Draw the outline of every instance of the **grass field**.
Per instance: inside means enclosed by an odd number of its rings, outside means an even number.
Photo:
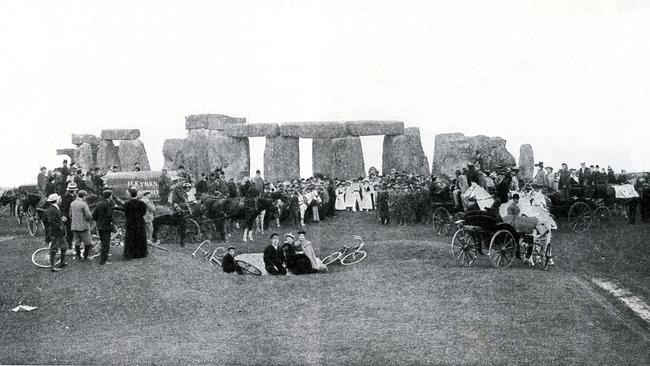
[[[487,257],[480,258],[472,268],[457,267],[450,253],[450,237],[438,237],[429,226],[384,227],[375,223],[372,214],[344,213],[335,219],[308,227],[309,236],[323,257],[357,234],[364,237],[369,255],[365,261],[350,267],[332,266],[330,273],[304,276],[264,277],[228,275],[202,259],[190,257],[195,244],[182,248],[169,244],[170,253],[156,251],[144,260],[121,261],[121,249],[113,249],[113,265],[100,267],[96,262],[73,263],[58,274],[31,265],[30,254],[42,244],[42,238],[30,238],[5,215],[0,220],[0,268],[3,280],[0,295],[0,363],[97,364],[275,364],[279,365],[408,364],[650,364],[650,334],[648,326],[588,282],[593,275],[615,279],[647,298],[650,280],[648,239],[650,231],[649,225],[622,225],[581,235],[559,231],[553,238],[557,266],[545,271],[518,263],[506,269],[491,269]],[[232,240],[240,252],[261,252],[267,241],[267,234],[251,245]],[[19,302],[40,307],[29,313],[10,312]]]

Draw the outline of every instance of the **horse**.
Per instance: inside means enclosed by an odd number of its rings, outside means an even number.
[[[277,210],[277,200],[270,198],[262,198],[264,197],[255,198],[254,205],[250,204],[246,205],[244,199],[234,198],[226,198],[206,197],[203,201],[204,211],[207,217],[213,221],[218,231],[221,231],[221,238],[225,241],[226,235],[228,231],[228,221],[233,222],[244,221],[243,241],[253,241],[252,234],[257,220],[261,213],[266,211]]]
[[[16,210],[17,198],[15,193],[13,189],[8,189],[10,190],[4,191],[0,197],[0,207],[4,207],[8,205],[9,207],[10,215],[14,215],[16,214]]]
[[[186,234],[186,223],[188,219],[196,213],[201,215],[203,209],[200,203],[193,201],[185,203],[181,206],[181,210],[175,211],[165,206],[158,206],[158,214],[154,213],[152,238],[154,242],[158,242],[158,232],[161,226],[167,226],[176,227],[180,240],[180,246],[183,247],[185,246],[184,242]]]

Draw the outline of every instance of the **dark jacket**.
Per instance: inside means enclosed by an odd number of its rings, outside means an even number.
[[[222,267],[223,271],[227,273],[231,273],[237,271],[239,267],[235,261],[234,257],[229,254],[231,253],[226,253],[223,258],[222,263]]]
[[[71,203],[76,199],[73,195],[67,193],[62,196],[59,208],[62,215],[69,219],[70,219],[70,207]]]
[[[282,248],[279,245],[278,248],[274,248],[272,244],[269,244],[265,249],[263,255],[264,262],[266,267],[275,267],[279,269],[282,267],[285,262],[284,256]]]
[[[45,238],[46,242],[50,242],[54,238],[61,237],[65,236],[65,229],[63,224],[61,211],[54,205],[48,204],[43,213],[43,220],[46,228],[45,233]]]
[[[97,205],[92,215],[93,220],[97,223],[97,227],[98,231],[112,231],[113,227],[113,203],[107,200],[103,200],[102,202]]]

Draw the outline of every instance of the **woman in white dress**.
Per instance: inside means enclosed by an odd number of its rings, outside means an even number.
[[[336,194],[335,209],[339,211],[345,210],[346,208],[346,203],[345,198],[346,190],[342,183],[338,183],[337,188],[335,192]]]
[[[352,182],[348,181],[346,184],[345,201],[347,210],[355,212],[357,211],[357,199],[359,196],[359,188],[357,184]]]
[[[362,194],[361,209],[364,211],[374,210],[373,203],[374,188],[370,185],[368,180],[366,179],[363,183],[362,188],[361,186]]]

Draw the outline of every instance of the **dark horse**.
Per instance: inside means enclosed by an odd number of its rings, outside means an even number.
[[[175,211],[167,206],[159,206],[158,208],[163,214],[155,214],[153,222],[153,231],[152,238],[156,243],[158,240],[158,232],[161,226],[165,226],[176,227],[178,235],[180,239],[180,246],[185,247],[184,241],[186,236],[187,220],[196,215],[201,215],[203,211],[203,208],[200,203],[193,202],[189,202],[182,205],[179,211]]]
[[[247,205],[245,199],[233,198],[218,198],[206,197],[203,201],[204,215],[214,222],[215,226],[221,235],[221,239],[225,241],[229,226],[228,221],[244,221],[244,240],[248,239],[252,241],[252,230],[257,216],[264,210],[270,211],[277,208],[277,200],[270,198],[248,198],[247,200],[255,200],[254,205],[249,201]]]
[[[10,215],[15,215],[16,213],[16,208],[17,198],[14,190],[12,189],[8,189],[10,190],[5,191],[0,198],[0,207],[9,206]]]

